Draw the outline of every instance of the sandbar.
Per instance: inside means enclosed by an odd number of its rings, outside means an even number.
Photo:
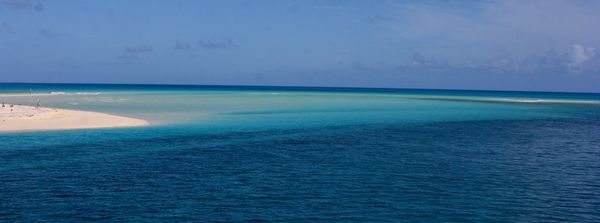
[[[0,107],[0,132],[17,132],[32,131],[55,130],[85,129],[102,128],[134,127],[145,126],[151,124],[145,120],[97,112],[61,109],[42,107],[37,108],[32,106],[16,105],[11,106],[6,103],[5,107]]]

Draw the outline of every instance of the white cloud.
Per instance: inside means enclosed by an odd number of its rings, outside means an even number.
[[[570,48],[574,42],[582,42],[594,46],[600,46],[600,29],[597,28],[600,20],[600,1],[580,1],[558,0],[536,1],[500,0],[469,2],[453,1],[441,3],[426,1],[407,2],[392,4],[391,8],[393,12],[386,16],[390,18],[381,22],[391,36],[403,41],[402,46],[414,52],[422,52],[457,62],[473,59],[483,60],[505,56],[514,59],[521,57],[529,57],[539,52],[549,49],[561,49]]]
[[[595,57],[595,48],[589,47],[585,47],[579,44],[575,44],[572,49],[570,53],[570,60],[567,65],[570,71],[577,72],[581,71],[581,70],[586,62],[587,62]]]

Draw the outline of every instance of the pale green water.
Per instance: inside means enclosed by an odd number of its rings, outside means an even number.
[[[298,128],[363,124],[392,123],[415,123],[509,119],[527,119],[568,116],[568,113],[557,112],[557,105],[526,103],[484,103],[475,101],[423,100],[427,96],[394,94],[360,93],[269,91],[137,91],[119,92],[112,91],[86,94],[74,92],[50,96],[32,96],[4,98],[7,102],[33,105],[39,99],[44,106],[70,109],[96,111],[129,116],[148,120],[158,127],[179,126],[184,125],[188,128],[207,129],[218,131],[231,129],[248,130],[279,128]]]

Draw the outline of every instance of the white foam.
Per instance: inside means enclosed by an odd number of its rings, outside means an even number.
[[[551,104],[600,104],[600,101],[596,100],[584,100],[562,99],[548,99],[526,98],[494,98],[472,97],[419,97],[416,99],[440,100],[474,102],[488,102],[511,103],[528,103]]]
[[[557,103],[578,104],[600,104],[600,101],[588,100],[580,100],[558,99],[520,99],[500,98],[490,98],[489,101],[509,102],[514,103]],[[484,101],[487,99],[482,99],[480,100]]]
[[[102,93],[100,92],[77,92],[74,94],[79,95],[99,95]]]
[[[116,101],[112,98],[108,97],[86,97],[83,99],[89,102],[97,102],[112,103]]]

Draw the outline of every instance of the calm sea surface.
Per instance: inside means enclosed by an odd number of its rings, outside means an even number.
[[[134,128],[13,133],[0,133],[0,221],[36,222],[125,221],[264,221],[297,222],[367,221],[462,222],[466,221],[495,222],[600,222],[600,94],[469,91],[275,87],[163,86],[137,85],[15,84],[0,84],[0,100],[9,103],[34,105],[39,99],[44,106],[105,112],[145,119],[153,123],[151,127]],[[31,90],[35,96],[5,96],[26,93]]]

